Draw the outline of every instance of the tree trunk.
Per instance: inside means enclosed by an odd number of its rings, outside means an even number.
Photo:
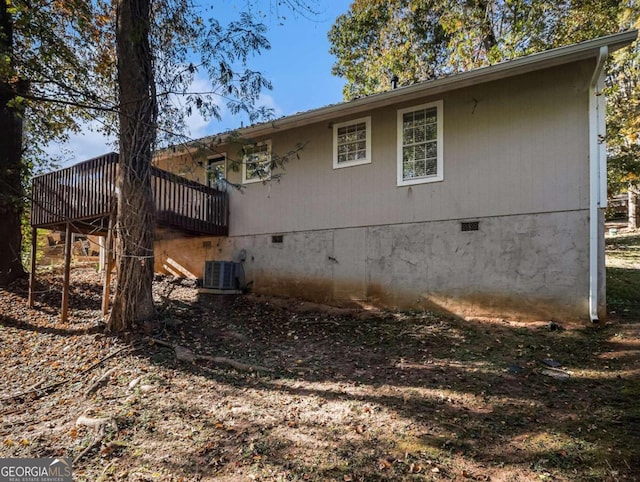
[[[154,266],[153,247],[155,223],[155,215],[151,187],[151,161],[155,138],[156,119],[157,115],[151,50],[149,42],[150,12],[150,0],[118,0],[117,7],[116,51],[118,62],[118,82],[120,97],[120,154],[118,180],[118,207],[116,227],[117,238],[116,247],[117,279],[112,311],[108,323],[108,331],[121,332],[135,327],[137,323],[153,317],[155,313],[152,295],[153,270]]]
[[[21,259],[21,246],[22,242],[21,223],[24,207],[25,194],[23,185],[24,167],[22,160],[22,142],[23,128],[22,113],[20,109],[12,103],[19,94],[24,94],[27,88],[27,82],[17,81],[11,78],[11,67],[8,72],[3,72],[0,78],[0,132],[2,136],[0,143],[0,224],[2,231],[0,238],[0,286],[5,286],[16,279],[26,276]],[[0,1],[0,58],[6,57],[12,58],[13,36],[12,19],[7,9],[7,2]]]
[[[638,187],[629,184],[628,191],[628,228],[633,230],[637,229],[638,225]]]

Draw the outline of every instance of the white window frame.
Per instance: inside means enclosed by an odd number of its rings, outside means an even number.
[[[397,111],[397,186],[409,186],[419,184],[443,181],[444,177],[443,162],[443,101],[439,100],[405,108]],[[404,179],[403,170],[404,133],[403,118],[406,113],[414,112],[422,110],[434,108],[436,108],[436,174],[408,179]]]
[[[221,186],[225,185],[225,182],[220,183],[220,180],[213,182],[210,176],[211,172],[211,166],[214,164],[223,164],[223,179],[226,180],[227,174],[227,154],[226,152],[208,158],[207,161],[206,172],[206,176],[207,186],[215,188],[221,190]]]
[[[271,158],[272,154],[271,147],[271,140],[266,140],[243,147],[242,177],[242,183],[247,184],[265,181],[271,179]],[[265,171],[267,171],[267,175],[264,177],[247,178],[247,167],[248,159],[251,154],[246,151],[250,149],[252,150],[257,147],[261,147],[267,145],[267,158],[262,161],[257,161],[267,164]]]
[[[338,123],[333,125],[333,168],[336,169],[361,165],[371,163],[371,116],[365,117]],[[366,135],[365,144],[366,154],[365,158],[358,159],[350,161],[340,162],[338,160],[338,132],[340,128],[355,125],[365,123]]]

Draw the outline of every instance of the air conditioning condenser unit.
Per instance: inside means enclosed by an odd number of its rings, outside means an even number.
[[[242,274],[242,268],[239,263],[228,261],[205,261],[205,265],[203,281],[203,288],[209,290],[232,291],[240,290],[240,278]]]

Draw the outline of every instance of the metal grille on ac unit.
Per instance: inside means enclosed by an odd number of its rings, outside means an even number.
[[[205,266],[203,284],[203,288],[222,290],[238,290],[238,282],[239,270],[237,266],[240,263],[236,263],[228,261],[206,261]]]

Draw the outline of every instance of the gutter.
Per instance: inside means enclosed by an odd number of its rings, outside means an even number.
[[[600,47],[598,54],[595,68],[589,86],[589,175],[590,179],[589,234],[590,238],[589,249],[589,311],[591,321],[595,323],[599,321],[598,315],[600,274],[599,267],[600,249],[600,209],[605,208],[607,203],[606,182],[607,177],[606,166],[605,116],[606,106],[606,100],[602,91],[604,86],[604,65],[609,53],[609,48],[605,45]]]
[[[636,29],[541,52],[460,73],[399,88],[346,102],[331,105],[282,117],[274,120],[234,130],[233,134],[222,132],[199,139],[197,143],[208,142],[224,143],[234,139],[236,135],[249,139],[270,135],[274,133],[322,122],[332,122],[344,117],[361,114],[379,108],[428,96],[436,96],[453,90],[523,74],[538,70],[592,58],[594,53],[605,46],[610,53],[625,47],[637,39],[638,33]]]
[[[338,118],[352,115],[356,115],[382,107],[416,99],[422,97],[439,95],[452,90],[523,74],[542,69],[587,59],[604,46],[611,53],[628,45],[638,37],[638,30],[630,30],[567,46],[560,47],[460,73],[399,88],[353,100],[287,116],[272,121],[238,129],[237,133],[247,138],[265,136],[275,132],[309,125],[309,123],[334,121]]]

